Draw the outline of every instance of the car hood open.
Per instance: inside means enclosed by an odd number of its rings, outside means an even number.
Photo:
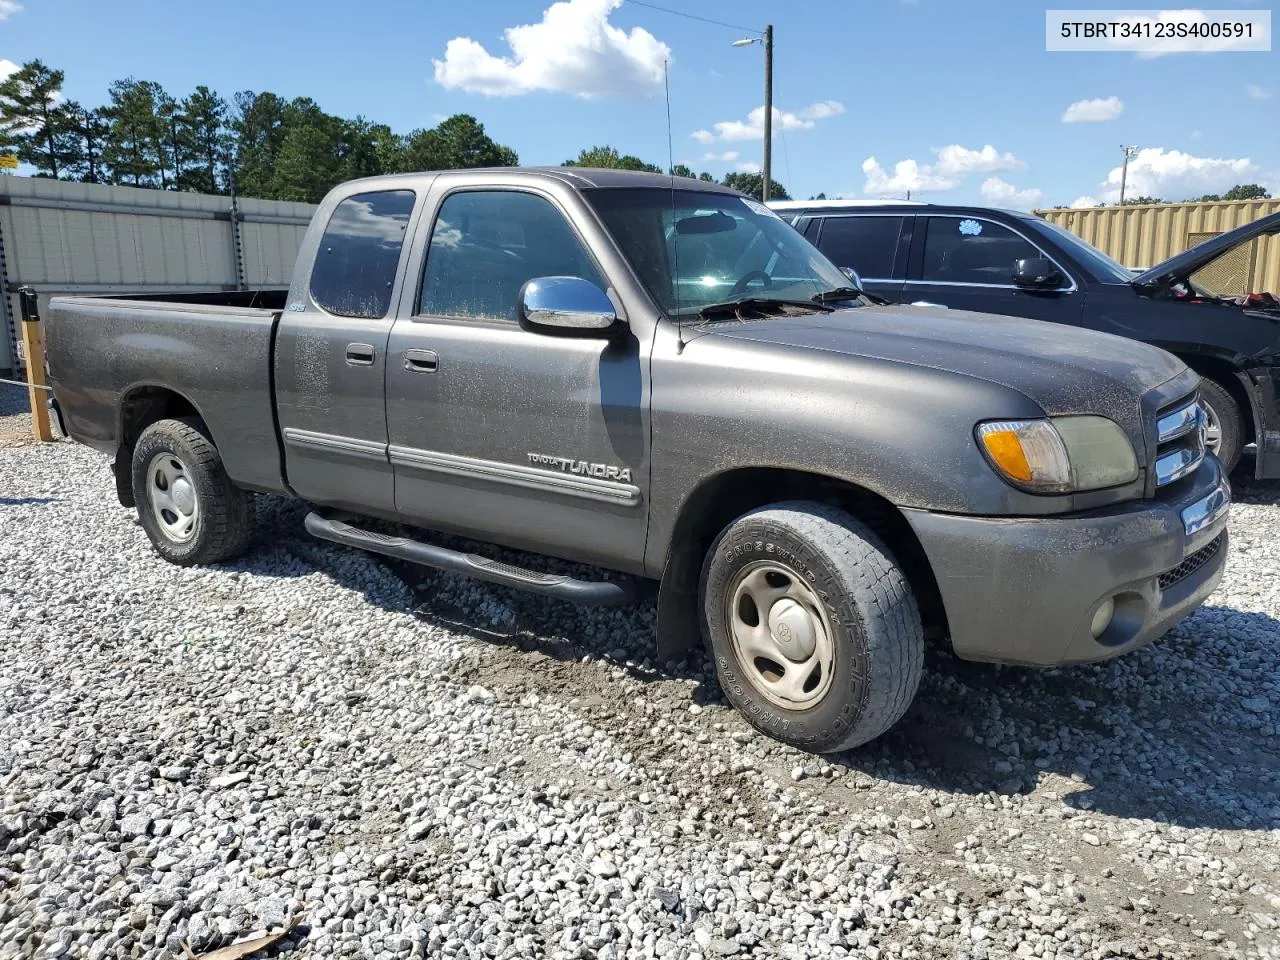
[[[1143,287],[1159,286],[1188,277],[1217,257],[1232,248],[1264,235],[1280,233],[1280,211],[1258,219],[1208,240],[1188,250],[1178,254],[1136,275],[1131,282],[1134,286]]]

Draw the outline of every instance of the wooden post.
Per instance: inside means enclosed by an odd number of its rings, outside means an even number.
[[[36,306],[35,291],[28,287],[23,287],[19,292],[22,316],[22,339],[25,357],[26,375],[33,426],[33,434],[38,441],[50,442],[54,441],[49,415],[44,364],[44,352],[40,336],[39,317]]]

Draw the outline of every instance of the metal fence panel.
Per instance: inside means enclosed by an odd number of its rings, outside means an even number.
[[[11,370],[18,368],[16,288],[28,284],[40,291],[42,309],[52,294],[87,294],[191,292],[233,289],[241,282],[250,287],[276,287],[288,285],[297,251],[315,207],[308,204],[240,198],[237,202],[242,276],[237,271],[230,197],[0,175],[0,312],[5,335],[0,338],[0,369]]]
[[[1073,232],[1127,266],[1150,267],[1209,238],[1280,210],[1280,199],[1206,202],[1074,209],[1061,208],[1038,211],[1049,220]],[[1252,248],[1236,255],[1252,263],[1248,274],[1230,282],[1239,286],[1239,292],[1280,292],[1280,235],[1256,240]],[[1232,269],[1240,269],[1238,260]]]

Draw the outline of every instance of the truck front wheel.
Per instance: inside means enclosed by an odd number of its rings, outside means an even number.
[[[919,610],[908,582],[885,545],[867,526],[845,512],[812,501],[778,503],[746,514],[728,526],[715,541],[704,562],[701,585],[704,632],[715,663],[718,679],[728,698],[753,726],[777,739],[809,752],[827,753],[855,747],[879,736],[903,715],[916,693],[922,669],[924,642]]]
[[[157,551],[170,562],[184,566],[215,563],[236,557],[246,549],[252,534],[251,496],[235,486],[225,472],[221,458],[201,421],[194,418],[160,420],[145,428],[132,453],[132,487],[140,521]]]

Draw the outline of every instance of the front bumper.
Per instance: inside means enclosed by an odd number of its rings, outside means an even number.
[[[908,509],[904,511],[931,564],[940,591],[955,652],[965,659],[1040,665],[1096,661],[1121,655],[1158,638],[1198,607],[1220,582],[1227,555],[1227,516],[1231,491],[1216,459],[1210,456],[1173,496],[1068,517],[1024,518],[981,518]],[[1108,598],[1115,598],[1115,613],[1109,625],[1096,640],[1090,627],[1095,614]]]

